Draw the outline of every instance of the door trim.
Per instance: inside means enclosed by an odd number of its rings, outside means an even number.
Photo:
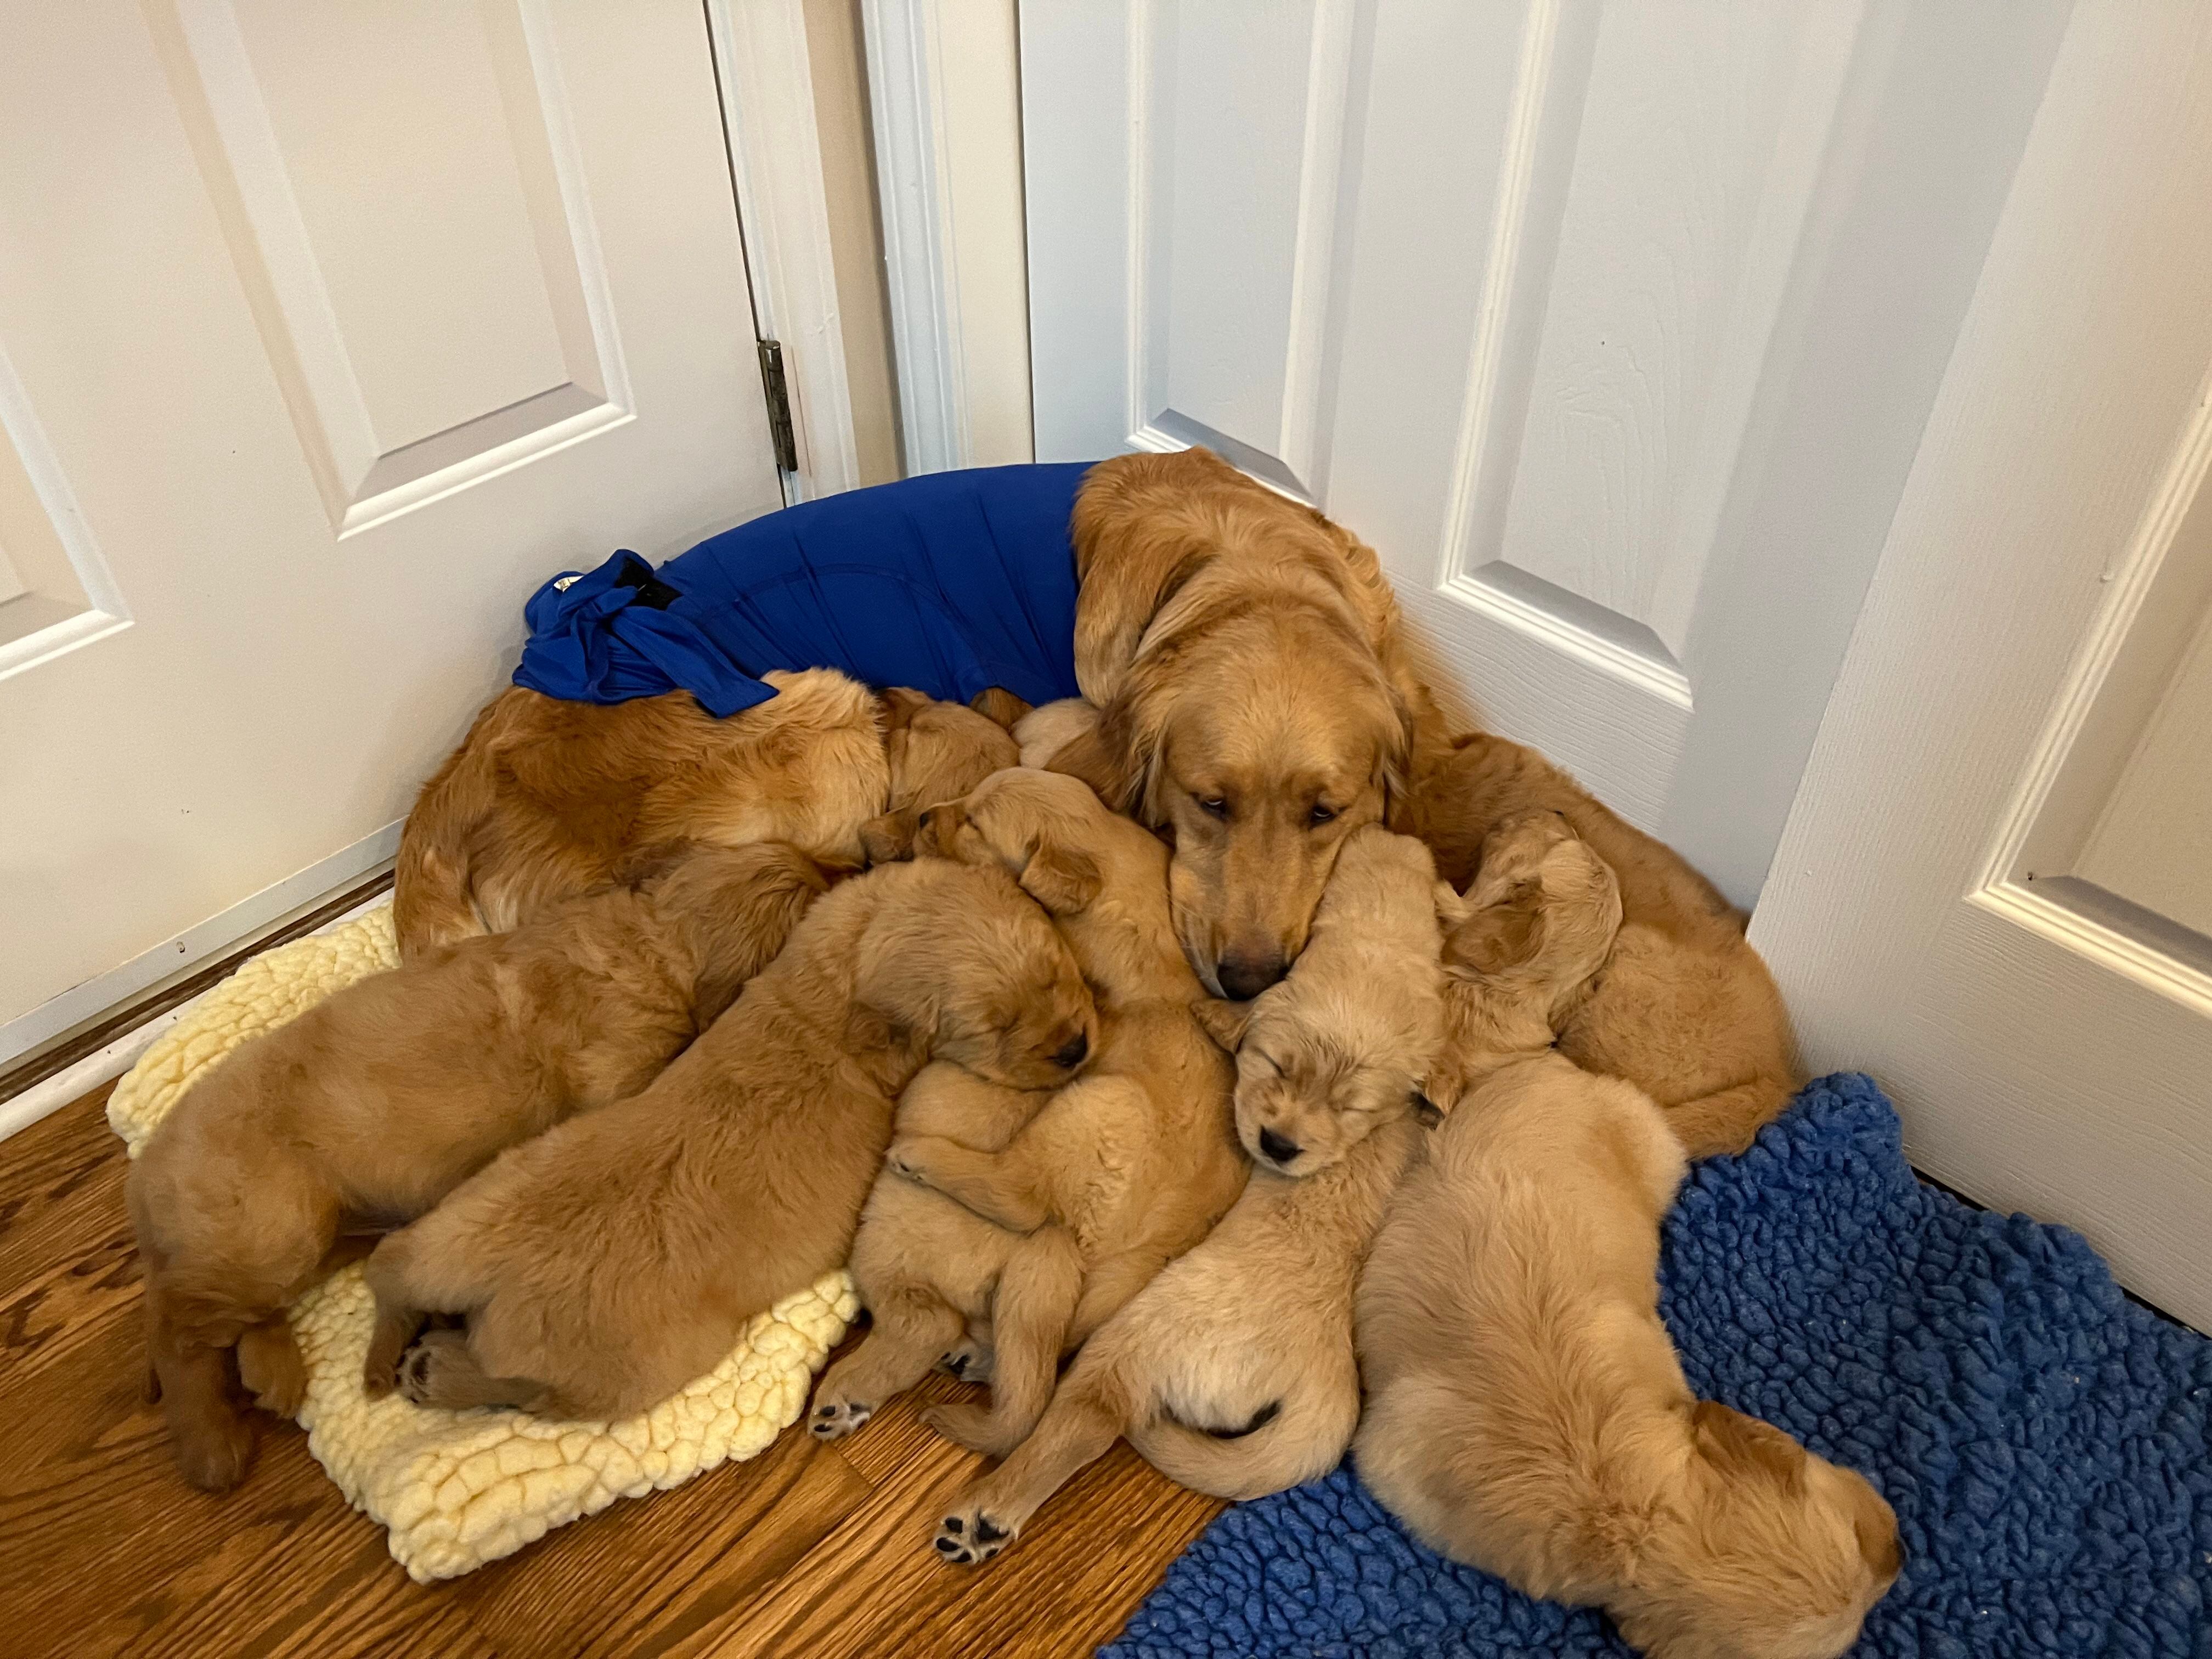
[[[799,467],[784,477],[787,501],[809,500],[857,487],[860,475],[802,0],[704,0],[758,336],[781,343],[788,378]]]

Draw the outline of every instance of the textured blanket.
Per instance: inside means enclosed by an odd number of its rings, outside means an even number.
[[[309,1433],[309,1449],[350,1502],[386,1528],[390,1553],[419,1582],[452,1577],[516,1551],[553,1528],[603,1509],[617,1498],[675,1486],[726,1462],[755,1456],[800,1414],[813,1377],[859,1310],[849,1280],[841,1269],[754,1318],[719,1366],[643,1415],[616,1424],[558,1421],[512,1410],[454,1412],[418,1407],[397,1394],[370,1401],[361,1376],[374,1321],[374,1300],[356,1263],[308,1290],[288,1312],[308,1367],[308,1389],[298,1419]],[[132,1156],[184,1092],[234,1047],[289,1019],[353,981],[398,963],[388,906],[321,935],[300,939],[253,958],[191,1007],[119,1083],[108,1101],[109,1121]]]
[[[1857,1654],[1934,1658],[2212,1655],[2212,1344],[2125,1300],[2090,1247],[2068,1230],[1976,1211],[1917,1182],[1902,1157],[1896,1114],[1869,1079],[1843,1074],[1814,1083],[1746,1156],[1697,1168],[1666,1230],[1662,1305],[1693,1389],[1782,1425],[1819,1453],[1866,1472],[1897,1509],[1905,1564],[1900,1580],[1869,1617]],[[1231,1510],[1185,1554],[1108,1653],[1115,1659],[1194,1655],[1310,1656],[1343,1659],[1629,1654],[1600,1614],[1532,1601],[1413,1544],[1346,1468],[1322,1482]]]

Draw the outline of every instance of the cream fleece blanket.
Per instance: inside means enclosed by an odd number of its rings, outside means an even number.
[[[850,1279],[838,1271],[752,1320],[735,1350],[713,1370],[644,1415],[614,1424],[549,1420],[515,1411],[451,1412],[419,1407],[396,1394],[372,1403],[362,1390],[361,1372],[374,1311],[357,1264],[310,1289],[289,1311],[310,1376],[299,1420],[309,1432],[309,1449],[351,1503],[386,1528],[391,1554],[419,1582],[450,1578],[516,1551],[550,1530],[625,1498],[675,1486],[724,1462],[754,1456],[801,1414],[811,1380],[859,1310]],[[298,940],[253,958],[203,998],[145,1054],[110,1096],[108,1119],[132,1156],[190,1085],[241,1042],[279,1025],[354,980],[396,966],[398,958],[388,905],[325,933]]]

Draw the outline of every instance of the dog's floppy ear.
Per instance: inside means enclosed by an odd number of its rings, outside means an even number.
[[[1203,1030],[1224,1050],[1234,1055],[1239,1047],[1250,1020],[1253,1006],[1249,1003],[1237,1003],[1206,997],[1192,1003],[1192,1011]]]
[[[1470,910],[1445,936],[1443,955],[1446,965],[1479,975],[1493,975],[1529,960],[1540,945],[1544,897],[1540,887],[1532,881],[1522,884],[1498,902]]]
[[[969,706],[971,710],[990,720],[1011,733],[1016,724],[1032,709],[1032,705],[1015,694],[1001,687],[994,686],[980,692],[969,701]]]
[[[918,713],[928,707],[933,700],[917,690],[903,687],[889,687],[877,696],[877,702],[883,735],[887,741],[895,734],[903,732]]]
[[[1733,1480],[1763,1482],[1788,1495],[1800,1495],[1805,1491],[1808,1458],[1803,1448],[1783,1431],[1765,1422],[1736,1412],[1712,1400],[1698,1401],[1691,1415],[1696,1449],[1715,1468]]]
[[[910,859],[914,852],[919,815],[910,807],[879,816],[863,824],[860,833],[862,847],[870,866]]]
[[[1042,839],[1029,858],[1018,878],[1020,885],[1049,913],[1058,916],[1073,915],[1087,908],[1096,899],[1102,887],[1102,874],[1095,860],[1087,854]]]

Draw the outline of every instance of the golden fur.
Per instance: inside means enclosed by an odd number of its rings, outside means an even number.
[[[1054,913],[1100,1002],[1100,1040],[1091,1073],[1056,1093],[1015,1133],[1023,1105],[976,1101],[945,1115],[969,1118],[969,1137],[904,1129],[890,1152],[889,1170],[951,1198],[1004,1231],[995,1236],[887,1189],[855,1264],[878,1325],[860,1353],[826,1380],[815,1411],[826,1434],[915,1379],[943,1348],[955,1314],[975,1317],[992,1273],[987,1312],[993,1356],[991,1407],[945,1407],[928,1414],[933,1427],[973,1449],[1007,1450],[1026,1436],[1049,1400],[1060,1355],[1121,1307],[1168,1261],[1201,1239],[1242,1190],[1247,1168],[1230,1127],[1231,1066],[1192,1013],[1199,987],[1173,936],[1165,896],[1166,849],[1073,778],[1030,769],[1000,773],[964,800],[927,813],[919,846],[924,855],[1012,867]]]
[[[1500,1006],[1460,1025],[1469,1048],[1455,1058],[1467,1089],[1392,1203],[1358,1288],[1358,1346],[1369,1401],[1354,1448],[1364,1482],[1432,1547],[1541,1597],[1606,1607],[1628,1640],[1660,1659],[1830,1659],[1846,1650],[1899,1567],[1893,1516],[1863,1478],[1808,1455],[1780,1431],[1691,1395],[1656,1306],[1659,1225],[1687,1168],[1683,1151],[1650,1097],[1628,1083],[1586,1073],[1543,1043],[1547,1012],[1598,963],[1613,900],[1609,869],[1542,817],[1530,817],[1484,848],[1487,898],[1523,908],[1529,880],[1548,893],[1539,907],[1583,916],[1541,915],[1511,974],[1480,985]]]
[[[424,1218],[381,1243],[368,1267],[379,1321],[364,1373],[373,1393],[392,1387],[394,1364],[425,1313],[465,1314],[467,1329],[428,1331],[404,1354],[400,1383],[412,1399],[447,1407],[504,1403],[581,1419],[620,1419],[647,1408],[719,1361],[750,1317],[843,1261],[890,1133],[895,1097],[933,1051],[1010,1086],[1038,1087],[1068,1077],[1091,1044],[1096,1015],[1075,963],[1042,913],[1003,871],[934,863],[890,866],[842,884],[814,906],[778,957],[715,1024],[645,1091],[510,1150]]]
[[[1173,837],[1172,902],[1178,934],[1210,993],[1248,999],[1279,978],[1299,951],[1338,848],[1349,831],[1384,817],[1437,731],[1434,704],[1408,661],[1395,603],[1373,551],[1315,512],[1276,495],[1205,450],[1118,457],[1091,470],[1079,489],[1072,524],[1079,581],[1074,647],[1078,681],[1099,718],[1062,745],[1048,763],[1088,781],[1109,804]]]
[[[179,1102],[131,1170],[125,1189],[145,1270],[152,1357],[179,1465],[193,1485],[221,1491],[244,1474],[252,1434],[231,1396],[229,1348],[238,1345],[246,1382],[265,1407],[288,1416],[297,1409],[304,1376],[283,1310],[313,1281],[343,1229],[395,1224],[422,1213],[504,1148],[576,1113],[639,1091],[774,957],[826,880],[811,860],[772,843],[684,857],[642,884],[573,901],[520,931],[427,951],[409,965],[352,986],[240,1049]]]
[[[1000,1553],[1056,1489],[1122,1436],[1173,1480],[1219,1497],[1253,1498],[1323,1474],[1340,1460],[1359,1416],[1359,1389],[1352,1336],[1353,1281],[1390,1194],[1419,1147],[1417,1094],[1440,1034],[1439,938],[1431,860],[1419,843],[1371,826],[1348,837],[1316,915],[1311,941],[1287,976],[1244,1011],[1210,1003],[1206,1021],[1239,1053],[1237,1119],[1248,1149],[1258,1144],[1257,1124],[1293,1125],[1305,1144],[1284,1175],[1272,1159],[1257,1163],[1242,1196],[1211,1234],[1167,1267],[1085,1343],[1034,1432],[942,1522],[934,1547],[950,1561],[978,1562]]]
[[[425,786],[405,826],[395,870],[395,923],[404,959],[438,943],[508,929],[562,899],[604,884],[671,842],[735,846],[769,839],[789,842],[834,868],[856,869],[865,861],[867,826],[882,815],[957,797],[1017,754],[1005,727],[1026,706],[999,691],[982,694],[1002,722],[900,688],[877,696],[843,673],[819,669],[763,676],[778,695],[727,720],[716,720],[684,691],[605,706],[556,700],[520,687],[506,690],[483,709],[463,743]]]
[[[1743,935],[1743,917],[1673,850],[1626,823],[1534,750],[1494,736],[1464,736],[1416,781],[1406,828],[1429,842],[1444,879],[1462,889],[1480,868],[1480,848],[1493,827],[1534,810],[1556,812],[1608,863],[1618,877],[1623,915],[1611,961],[1559,1024],[1560,1052],[1585,1069],[1631,1081],[1657,1101],[1691,1158],[1743,1151],[1802,1082],[1786,1010],[1761,959]],[[1445,957],[1481,968],[1476,943],[1448,938]]]

